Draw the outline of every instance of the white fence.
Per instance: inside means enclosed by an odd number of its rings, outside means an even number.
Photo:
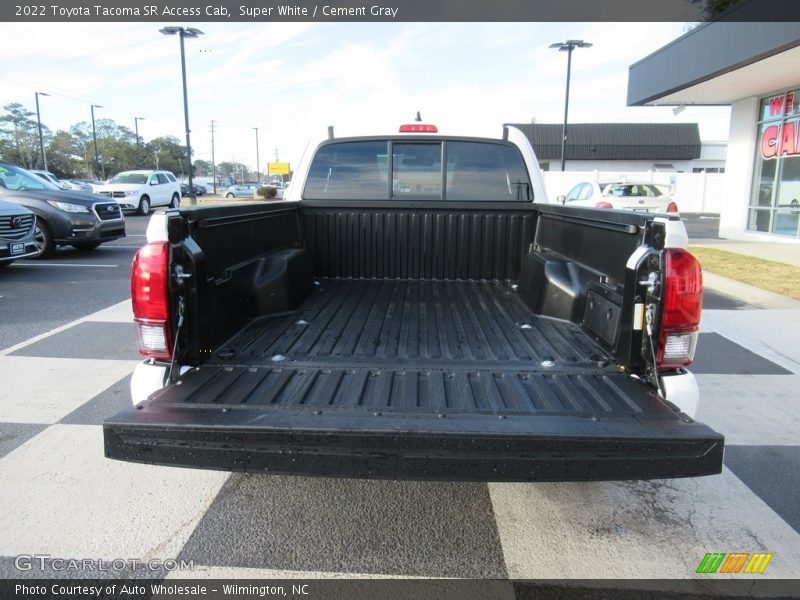
[[[674,199],[681,213],[718,213],[722,211],[727,193],[725,189],[725,174],[709,173],[669,173],[649,171],[637,172],[582,171],[544,171],[544,179],[547,193],[551,202],[555,202],[558,195],[565,195],[575,184],[593,179],[604,181],[645,181],[668,186],[674,190]]]

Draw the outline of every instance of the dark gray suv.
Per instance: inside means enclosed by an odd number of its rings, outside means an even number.
[[[125,236],[125,221],[119,206],[115,201],[92,194],[63,190],[19,167],[0,161],[0,200],[24,206],[35,214],[35,238],[38,251],[37,258],[51,257],[57,246],[68,245],[84,250],[94,249],[104,242]]]

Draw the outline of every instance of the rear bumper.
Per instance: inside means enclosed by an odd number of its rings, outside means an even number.
[[[680,420],[642,422],[636,419],[613,419],[601,422],[579,417],[507,417],[473,416],[438,418],[432,414],[424,421],[399,415],[383,415],[378,430],[375,416],[327,415],[316,426],[296,421],[310,419],[290,412],[270,415],[269,424],[251,410],[192,409],[147,407],[122,413],[104,423],[105,455],[110,458],[142,463],[243,472],[387,479],[498,481],[581,481],[650,479],[703,476],[721,473],[724,438],[702,424]]]

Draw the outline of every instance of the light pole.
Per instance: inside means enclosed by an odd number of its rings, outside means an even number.
[[[137,148],[140,148],[140,142],[138,126],[138,121],[141,120],[146,120],[145,118],[141,117],[135,117],[135,128],[136,142]]]
[[[97,174],[97,170],[99,165],[99,156],[98,152],[97,143],[95,121],[94,108],[104,108],[100,105],[96,105],[92,104],[91,107],[92,124],[93,136],[94,147],[95,161],[94,169],[96,178]]]
[[[188,165],[188,181],[190,205],[196,205],[197,202],[192,180],[192,169],[189,118],[186,76],[184,38],[196,38],[204,32],[194,28],[187,28],[174,26],[170,26],[158,30],[165,35],[174,35],[178,34],[180,39],[181,65],[182,72],[183,94],[185,122],[186,145]]]
[[[45,171],[48,170],[46,157],[44,149],[43,140],[42,128],[40,115],[39,102],[39,96],[49,96],[49,94],[41,92],[35,92],[36,105],[37,119],[39,140],[40,146],[41,156]]]
[[[572,51],[576,48],[587,48],[592,46],[593,44],[580,40],[566,40],[568,41],[551,44],[549,48],[567,52],[568,55],[565,100],[564,117],[562,133],[561,152],[561,172],[565,170],[565,158],[567,135],[568,109],[569,103],[569,95],[571,71],[571,57]]]
[[[217,173],[215,159],[214,130],[215,132],[215,121],[211,119],[211,131],[212,153],[212,159],[213,181],[213,192],[216,196],[217,190]]]
[[[256,147],[257,169],[257,183],[261,184],[260,183],[260,165],[259,152],[258,131],[258,127],[254,127],[253,130],[255,131]]]

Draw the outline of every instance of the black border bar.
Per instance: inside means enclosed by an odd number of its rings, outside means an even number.
[[[703,577],[681,580],[559,580],[407,579],[246,579],[10,579],[0,580],[0,596],[5,600],[85,600],[101,598],[105,600],[162,600],[188,597],[194,600],[253,600],[265,598],[287,598],[293,600],[343,599],[354,600],[425,600],[560,600],[565,599],[598,600],[698,600],[726,598],[759,598],[766,600],[781,598],[799,598],[797,580],[753,578],[732,576],[726,579]],[[283,589],[286,594],[262,592]]]
[[[12,0],[0,3],[0,21],[19,22],[241,22],[260,23],[297,22],[560,22],[695,22],[713,19],[742,22],[759,21],[800,21],[800,3],[793,0],[736,0],[720,15],[712,15],[706,10],[711,0],[382,0]]]

